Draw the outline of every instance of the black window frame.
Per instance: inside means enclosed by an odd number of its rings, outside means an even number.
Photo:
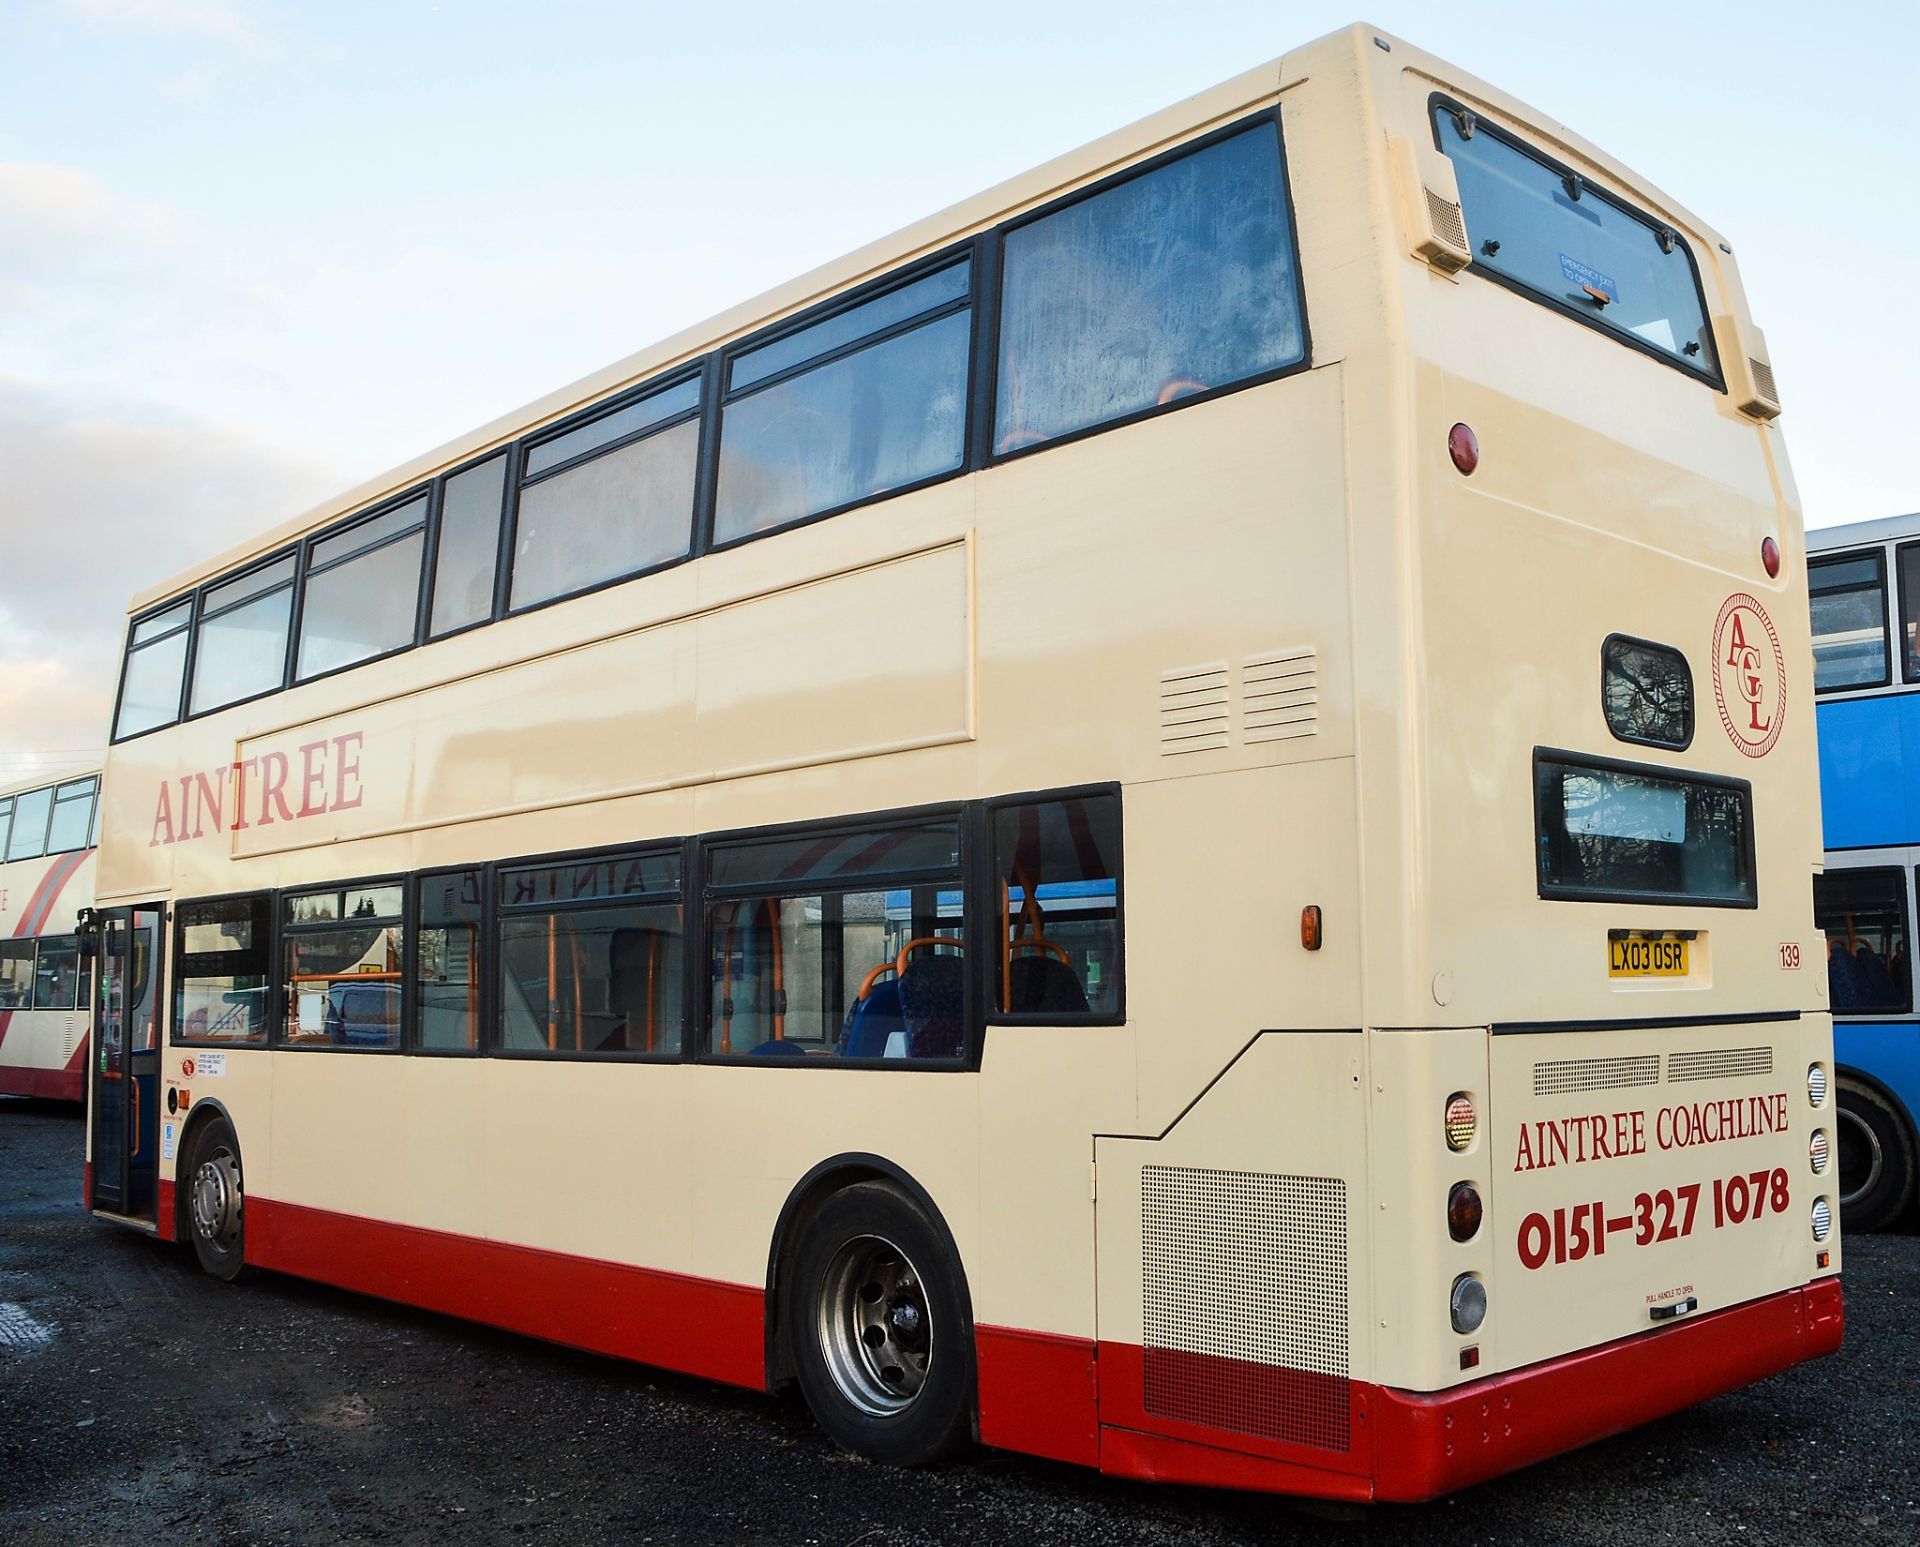
[[[308,1053],[349,1053],[389,1057],[407,1053],[412,1032],[408,966],[416,947],[412,923],[414,892],[409,874],[402,872],[312,882],[273,890],[272,975],[267,1047],[274,1051]],[[401,892],[402,910],[397,919],[403,932],[400,979],[401,1015],[397,1045],[389,1047],[289,1041],[286,1034],[287,1001],[286,942],[289,935],[330,932],[352,927],[351,917],[292,924],[287,921],[287,905],[292,898],[330,891],[340,893],[378,887],[397,887]],[[375,921],[380,928],[393,927],[397,917],[382,914]]]
[[[990,331],[985,346],[984,369],[976,366],[979,390],[977,398],[979,444],[975,446],[981,468],[996,466],[1175,412],[1311,370],[1314,358],[1306,277],[1301,261],[1299,223],[1293,196],[1281,106],[1276,105],[1241,118],[996,225],[992,231],[991,305],[987,308]],[[1004,278],[1002,252],[1004,236],[1253,129],[1263,123],[1270,123],[1277,138],[1281,201],[1286,213],[1301,337],[1300,361],[1148,407],[1024,446],[997,451],[992,445],[1000,363],[998,334]]]
[[[1563,748],[1535,746],[1530,763],[1531,787],[1528,806],[1532,824],[1530,852],[1537,898],[1547,902],[1656,905],[1684,908],[1711,908],[1755,911],[1760,904],[1760,880],[1756,864],[1754,807],[1751,780],[1623,759]],[[1753,884],[1750,898],[1712,898],[1669,892],[1636,892],[1611,889],[1549,885],[1542,871],[1539,852],[1545,825],[1541,802],[1540,765],[1544,762],[1652,779],[1667,783],[1692,784],[1736,790],[1743,795],[1745,820],[1742,825],[1741,859]]]
[[[688,943],[692,933],[689,871],[691,838],[671,837],[513,857],[485,864],[484,869],[488,989],[482,1003],[487,1017],[481,1028],[480,1049],[489,1057],[548,1064],[563,1062],[673,1064],[687,1061],[687,1047],[691,1039],[692,995],[684,980],[691,970]],[[681,908],[682,996],[682,1046],[672,1051],[515,1049],[501,1045],[499,975],[506,962],[500,927],[506,919],[560,913],[604,911],[622,905],[659,906],[676,904]],[[513,871],[571,865],[589,865],[618,857],[671,854],[680,868],[677,894],[657,892],[546,903],[503,905],[500,901],[501,877]],[[439,867],[437,873],[477,868],[472,866]]]
[[[1689,750],[1698,726],[1697,695],[1690,662],[1685,652],[1678,647],[1616,631],[1607,635],[1601,649],[1600,704],[1603,721],[1614,738],[1624,743],[1675,752]],[[1685,737],[1676,741],[1630,734],[1616,727],[1608,710],[1606,690],[1613,652],[1616,646],[1629,646],[1668,656],[1677,661],[1687,680]]]
[[[1909,552],[1920,555],[1920,540],[1895,542],[1893,550],[1894,580],[1890,587],[1893,612],[1887,644],[1889,657],[1893,654],[1897,638],[1901,659],[1900,685],[1920,684],[1920,649],[1910,651],[1906,644],[1906,632],[1910,615],[1920,619],[1920,614],[1910,613],[1906,558]],[[1920,584],[1915,584],[1913,601],[1920,605]]]
[[[699,516],[700,553],[722,552],[829,519],[860,507],[922,490],[978,470],[973,457],[979,401],[974,386],[979,372],[981,280],[984,232],[899,268],[875,280],[715,350],[715,373],[721,388],[711,428],[712,476],[706,481]],[[954,468],[723,541],[716,538],[719,458],[725,410],[736,403],[963,312],[973,312],[968,330],[967,361],[962,385],[964,401],[960,459]],[[966,293],[773,372],[735,391],[731,384],[735,363],[742,357],[899,291],[959,263],[969,270]]]
[[[281,1011],[278,978],[277,935],[278,893],[271,889],[250,889],[182,899],[167,908],[170,943],[164,1014],[167,1047],[200,1048],[217,1051],[246,1051],[266,1053],[274,1049],[273,1040]],[[184,972],[186,919],[184,915],[187,908],[234,902],[250,903],[264,910],[264,929],[267,970],[264,989],[265,1037],[258,1042],[185,1036],[179,1024],[180,989],[188,975]],[[233,955],[238,953],[194,952],[195,956]],[[317,881],[313,886],[294,890],[315,890],[326,883]],[[257,912],[252,922],[260,926],[263,918]],[[196,973],[196,977],[218,974]]]
[[[982,909],[988,916],[982,923],[993,942],[978,963],[986,1026],[1111,1027],[1127,1023],[1127,994],[1125,884],[1125,819],[1122,786],[1116,781],[998,796],[981,802],[985,851],[982,856]],[[998,889],[997,860],[994,852],[996,815],[1006,809],[1104,797],[1113,798],[1116,818],[1116,852],[1113,856],[1116,1008],[1108,1012],[1024,1012],[997,1010]]]
[[[1590,177],[1443,91],[1435,91],[1428,96],[1427,115],[1435,149],[1451,161],[1440,132],[1438,114],[1444,110],[1458,122],[1464,118],[1472,123],[1471,133],[1484,133],[1564,180],[1573,179],[1583,196],[1592,195],[1645,228],[1657,239],[1661,232],[1669,232],[1686,256],[1700,305],[1703,323],[1711,335],[1714,310],[1709,304],[1697,254],[1686,232],[1675,223],[1657,219]],[[1724,396],[1728,391],[1724,370],[1718,359],[1719,341],[1715,340],[1715,368],[1712,372],[1693,366],[1629,332],[1606,322],[1603,315],[1585,313],[1561,298],[1476,262],[1469,262],[1466,270],[1550,309],[1712,388]]]
[[[654,374],[642,382],[560,420],[518,437],[513,444],[504,503],[501,555],[496,572],[495,621],[519,617],[683,565],[700,556],[707,483],[708,444],[712,434],[708,411],[712,392],[710,356],[704,356]],[[697,423],[692,504],[688,512],[688,542],[681,554],[565,592],[516,605],[511,601],[522,491],[691,422]],[[690,380],[699,383],[699,397],[696,405],[627,435],[611,440],[529,476],[525,471],[528,453],[656,394],[665,392]]]
[[[497,991],[494,973],[496,950],[494,865],[477,861],[471,864],[436,866],[411,873],[406,879],[410,923],[404,955],[405,1024],[402,1041],[403,1051],[425,1057],[467,1059],[491,1056],[494,1032]],[[472,1047],[429,1047],[420,1040],[418,1003],[420,936],[424,889],[445,876],[477,876],[480,889],[476,941],[479,974],[478,1019]]]
[[[698,934],[687,971],[690,998],[696,1009],[687,1040],[695,1047],[692,1062],[725,1066],[910,1070],[929,1073],[978,1071],[984,1037],[972,961],[980,951],[977,871],[979,864],[978,803],[946,802],[910,808],[721,831],[701,836],[694,842],[699,863],[697,905]],[[958,1058],[852,1058],[840,1056],[769,1059],[744,1051],[725,1054],[710,1051],[712,943],[707,916],[712,902],[945,884],[949,879],[962,897],[960,944],[967,969],[964,974],[963,1047]],[[926,870],[868,872],[864,878],[799,877],[784,893],[766,880],[712,887],[708,884],[709,857],[715,849],[741,849],[797,838],[827,839],[885,833],[947,820],[956,823],[960,859],[953,872]]]
[[[1920,870],[1901,861],[1859,865],[1828,866],[1812,878],[1812,888],[1816,931],[1823,943],[1827,939],[1825,927],[1819,923],[1820,906],[1818,891],[1821,882],[1837,876],[1872,875],[1891,877],[1895,884],[1903,935],[1908,947],[1908,967],[1904,1005],[1899,1008],[1844,1010],[1828,1005],[1834,1021],[1854,1023],[1914,1018],[1916,1008],[1913,954],[1913,911],[1910,905],[1909,887],[1920,877]]]
[[[1308,288],[1280,105],[1276,103],[1198,135],[887,271],[841,294],[680,361],[556,421],[485,446],[454,465],[227,571],[215,573],[130,617],[122,651],[109,743],[115,746],[419,648],[745,545],[1009,462],[1312,370],[1314,361]],[[1297,362],[1003,452],[991,446],[997,378],[1003,239],[1009,233],[1264,124],[1270,125],[1277,139],[1280,194],[1287,218],[1302,354]],[[716,545],[712,539],[722,414],[725,404],[941,319],[948,310],[970,309],[962,453],[958,467]],[[689,541],[684,554],[556,596],[510,606],[521,489],[690,421],[699,423]],[[428,498],[414,636],[405,645],[303,678],[295,676],[311,550],[319,543],[424,495]],[[287,635],[279,683],[255,694],[197,712],[191,708],[202,630],[209,593],[290,555],[294,557]],[[506,457],[490,613],[438,634],[430,632],[447,482],[497,456]],[[757,381],[736,396],[723,390],[735,358],[844,312],[855,309],[958,261],[969,264],[968,294]],[[117,733],[136,629],[185,602],[187,640],[176,712],[171,719],[124,736]],[[698,407],[526,477],[527,451],[684,381],[700,382]],[[173,629],[140,645],[140,649],[174,637]]]
[[[304,541],[277,549],[235,570],[211,576],[195,588],[183,679],[182,714],[176,724],[183,724],[247,705],[286,689],[290,680],[299,632],[301,591],[304,583]],[[277,592],[284,587],[290,590],[287,631],[283,646],[279,683],[249,695],[196,711],[192,707],[200,650],[200,634],[205,625]],[[293,562],[290,579],[208,612],[206,605],[208,594],[290,558]]]
[[[1819,687],[1817,664],[1814,673],[1816,699],[1851,693],[1867,692],[1892,686],[1892,636],[1895,622],[1889,618],[1890,593],[1892,589],[1887,571],[1887,551],[1884,543],[1862,548],[1825,551],[1807,556],[1807,576],[1810,610],[1815,589],[1815,575],[1819,569],[1867,558],[1874,560],[1877,578],[1875,588],[1879,593],[1882,636],[1881,645],[1881,671],[1878,679]],[[1831,589],[1825,594],[1843,594],[1839,589]],[[1849,591],[1864,588],[1856,586],[1844,588]],[[1809,643],[1817,642],[1817,635]]]
[[[441,479],[428,485],[415,487],[308,535],[302,540],[296,574],[297,588],[291,612],[288,672],[282,689],[304,686],[392,658],[417,647],[423,634],[430,540],[436,526]],[[299,651],[305,624],[307,589],[311,580],[413,536],[417,530],[421,538],[420,573],[416,575],[413,623],[407,639],[397,646],[307,675],[299,675]],[[426,501],[420,523],[317,565],[312,558],[318,547],[418,501]]]

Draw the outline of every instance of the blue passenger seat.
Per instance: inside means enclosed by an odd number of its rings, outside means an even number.
[[[838,1049],[840,1056],[848,1058],[881,1058],[884,1054],[889,1036],[903,1030],[900,987],[895,978],[874,985],[865,999],[855,1001],[844,1021]]]
[[[964,1044],[965,963],[956,955],[924,955],[912,961],[898,980],[900,1003],[906,1030],[907,1055],[916,1058],[936,1058],[957,1056]]]

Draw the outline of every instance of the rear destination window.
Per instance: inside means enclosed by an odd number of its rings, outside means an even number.
[[[1552,899],[1677,901],[1707,905],[1752,907],[1756,904],[1752,849],[1751,790],[1745,781],[1672,774],[1666,770],[1542,751],[1534,756],[1538,894]]]
[[[1433,107],[1436,142],[1454,165],[1473,254],[1471,268],[1613,335],[1635,347],[1718,386],[1720,378],[1698,274],[1685,239],[1669,226],[1630,205],[1457,104],[1436,97]]]

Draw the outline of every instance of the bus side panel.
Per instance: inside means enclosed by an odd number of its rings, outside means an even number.
[[[1127,1435],[1151,1434],[1201,1447],[1241,1451],[1297,1466],[1301,1491],[1351,1495],[1353,1485],[1327,1483],[1326,1477],[1364,1477],[1372,1470],[1372,1436],[1364,1416],[1374,1357],[1366,1300],[1375,1260],[1368,1188],[1367,1039],[1358,1032],[1297,1031],[1263,1033],[1162,1139],[1097,1139],[1102,1461],[1112,1440],[1116,1470],[1179,1464],[1167,1456],[1153,1463]]]
[[[1908,777],[1908,770],[1920,766],[1920,694],[1895,694],[1821,702],[1817,708],[1821,801],[1825,848],[1893,847],[1920,843],[1920,794]]]

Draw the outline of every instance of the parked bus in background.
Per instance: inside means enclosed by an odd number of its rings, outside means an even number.
[[[794,1382],[837,1441],[885,1461],[919,1462],[970,1439],[1140,1477],[1366,1499],[1431,1498],[1829,1351],[1841,1336],[1826,1016],[1805,881],[1818,859],[1802,542],[1765,354],[1723,239],[1638,176],[1518,102],[1399,41],[1356,27],[1203,93],[616,365],[147,592],[133,604],[107,776],[101,959],[166,942],[154,975],[103,972],[102,1015],[162,1004],[161,1093],[131,1128],[95,1099],[89,1186],[97,1209],[192,1246],[208,1271],[272,1268],[754,1388]],[[151,1202],[101,1190],[103,1172],[158,1142]]]
[[[51,780],[42,777],[0,792],[0,1095],[30,1096],[84,1102],[89,1020],[86,974],[76,930],[80,913],[92,902],[97,838],[98,773],[85,772]]]
[[[1816,923],[1822,931],[1835,1031],[1838,1174],[1843,1220],[1848,1228],[1873,1230],[1900,1220],[1912,1209],[1916,1185],[1916,1114],[1920,1114],[1920,1013],[1916,1013],[1911,955],[1916,866],[1920,856],[1920,516],[1905,516],[1827,528],[1808,535],[1809,565],[1826,868],[1814,883]]]

